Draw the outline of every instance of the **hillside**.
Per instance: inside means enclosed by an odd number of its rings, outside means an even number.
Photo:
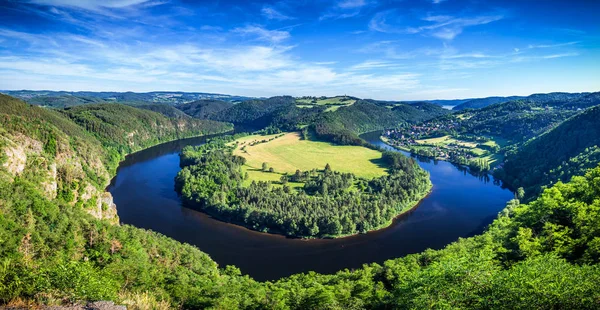
[[[86,104],[92,102],[109,102],[147,104],[154,103],[173,105],[181,104],[203,99],[208,99],[221,100],[229,102],[237,102],[252,99],[251,97],[237,96],[221,94],[190,92],[161,92],[161,91],[142,93],[134,92],[100,92],[80,91],[76,92],[60,91],[45,91],[20,90],[16,91],[5,91],[6,94],[23,100],[29,103],[44,106],[62,107],[82,104]]]
[[[226,131],[233,128],[229,125],[208,120],[184,119],[170,119],[158,113],[118,104],[104,104],[100,105],[92,105],[78,106],[65,109],[63,113],[73,121],[92,133],[99,139],[113,157],[119,158],[125,154],[165,141]]]
[[[225,101],[217,100],[204,99],[188,103],[177,105],[176,108],[193,117],[201,119],[206,119],[211,117],[219,112],[230,108],[234,106],[234,104]]]
[[[562,181],[567,181],[574,175],[580,175],[587,169],[594,167],[600,162],[600,107],[593,107],[580,114],[575,116],[548,132],[526,143],[506,160],[502,171],[497,174],[514,188],[523,187],[528,197],[534,197],[541,191],[540,187]]]
[[[454,107],[452,110],[457,111],[468,109],[477,109],[486,107],[493,104],[502,103],[516,100],[526,98],[521,96],[511,96],[509,97],[492,97],[473,99],[469,100]]]
[[[262,100],[250,100],[239,103],[227,109],[219,111],[212,116],[211,119],[243,125],[249,125],[255,127],[265,127],[269,125],[274,114],[279,110],[295,104],[295,99],[290,96],[281,96],[279,97],[273,97]]]
[[[139,105],[135,105],[136,108],[148,110],[161,114],[169,118],[186,119],[192,118],[191,116],[172,106],[163,104],[141,104]]]
[[[534,104],[539,105],[545,104],[550,105],[556,105],[567,104],[571,102],[575,102],[590,95],[590,93],[574,93],[552,92],[554,93],[534,94],[527,96],[494,97],[480,98],[470,100],[458,105],[453,108],[454,111],[458,111],[468,109],[478,109],[487,107],[496,104],[520,100]]]
[[[101,218],[115,218],[116,214],[110,194],[103,192],[119,163],[129,153],[161,142],[179,138],[226,131],[230,129],[230,125],[209,121],[174,119],[167,118],[157,113],[117,104],[94,104],[59,110],[37,107],[6,95],[0,95],[0,146],[4,170],[1,174],[1,179],[27,182],[48,197],[69,205],[79,207]]]
[[[313,123],[314,130],[318,137],[327,141],[344,144],[362,144],[357,134],[404,125],[410,123],[416,123],[448,113],[449,111],[433,104],[425,103],[420,103],[412,105],[398,104],[392,107],[384,106],[377,102],[362,100],[350,106],[340,108],[333,112],[321,114],[323,115]]]

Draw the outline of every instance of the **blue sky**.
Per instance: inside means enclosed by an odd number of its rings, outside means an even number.
[[[600,91],[600,1],[563,1],[403,0],[227,1],[147,0],[30,0],[26,1],[0,1],[0,89],[31,89],[113,91],[142,91],[165,90],[211,92],[253,96],[292,95],[331,95],[346,94],[360,97],[393,100],[479,97],[497,95],[525,95],[538,92],[565,91]]]

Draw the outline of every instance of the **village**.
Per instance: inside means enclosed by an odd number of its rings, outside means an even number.
[[[434,158],[440,160],[444,160],[463,165],[467,165],[478,170],[490,170],[490,165],[498,159],[497,153],[501,147],[492,139],[485,137],[458,134],[461,130],[460,119],[447,119],[442,121],[438,120],[433,122],[428,122],[416,125],[385,130],[382,135],[382,140],[391,146],[411,153],[416,155]]]

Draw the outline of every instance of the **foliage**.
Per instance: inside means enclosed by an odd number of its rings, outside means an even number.
[[[382,159],[390,164],[389,174],[371,180],[361,179],[350,173],[333,172],[328,164],[323,171],[297,171],[284,182],[305,182],[304,188],[298,193],[292,192],[287,186],[273,188],[266,182],[254,182],[248,187],[242,186],[244,178],[242,167],[245,163],[245,158],[231,154],[235,146],[225,144],[228,140],[216,139],[202,146],[185,148],[181,154],[181,164],[183,168],[176,177],[176,186],[186,204],[204,211],[223,220],[237,223],[256,230],[275,232],[297,237],[331,237],[365,232],[389,225],[394,217],[410,208],[428,192],[431,186],[426,172],[420,168],[414,160],[397,153],[384,153]],[[269,171],[268,163],[262,162],[262,171]]]
[[[318,138],[324,140],[340,144],[363,145],[364,141],[358,137],[358,134],[387,128],[396,127],[404,124],[420,122],[449,112],[438,106],[432,104],[422,103],[412,105],[398,104],[391,108],[385,106],[377,102],[365,100],[361,100],[350,106],[340,108],[336,111],[323,114],[322,117],[314,122],[313,128]]]
[[[230,108],[234,106],[232,103],[224,101],[218,100],[214,100],[205,99],[187,103],[181,104],[176,106],[176,108],[193,117],[201,119],[207,119],[222,111]]]
[[[529,141],[522,147],[514,153],[508,156],[503,169],[496,174],[514,188],[524,187],[526,193],[529,198],[534,197],[541,191],[541,186],[552,184],[560,180],[567,181],[574,175],[580,174],[586,169],[596,166],[600,161],[598,147],[600,143],[600,107],[594,107],[566,121],[552,130],[536,138]]]

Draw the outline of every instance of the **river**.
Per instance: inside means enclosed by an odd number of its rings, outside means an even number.
[[[197,145],[205,142],[205,138],[193,138],[163,144],[132,154],[121,163],[116,175],[108,189],[113,196],[122,223],[159,232],[180,241],[195,245],[222,266],[235,265],[244,273],[258,280],[273,280],[296,273],[311,271],[330,274],[343,269],[359,268],[362,264],[375,262],[381,263],[389,259],[423,251],[428,248],[439,249],[461,237],[467,237],[482,232],[513,195],[488,176],[473,176],[463,169],[445,161],[420,160],[419,164],[430,173],[433,186],[432,192],[419,205],[415,210],[396,219],[390,227],[377,231],[340,239],[316,240],[303,240],[252,231],[242,227],[215,220],[203,213],[183,207],[180,199],[174,189],[174,178],[180,169],[178,152],[186,145]],[[392,149],[379,140],[379,132],[362,135],[364,139],[373,144]]]

